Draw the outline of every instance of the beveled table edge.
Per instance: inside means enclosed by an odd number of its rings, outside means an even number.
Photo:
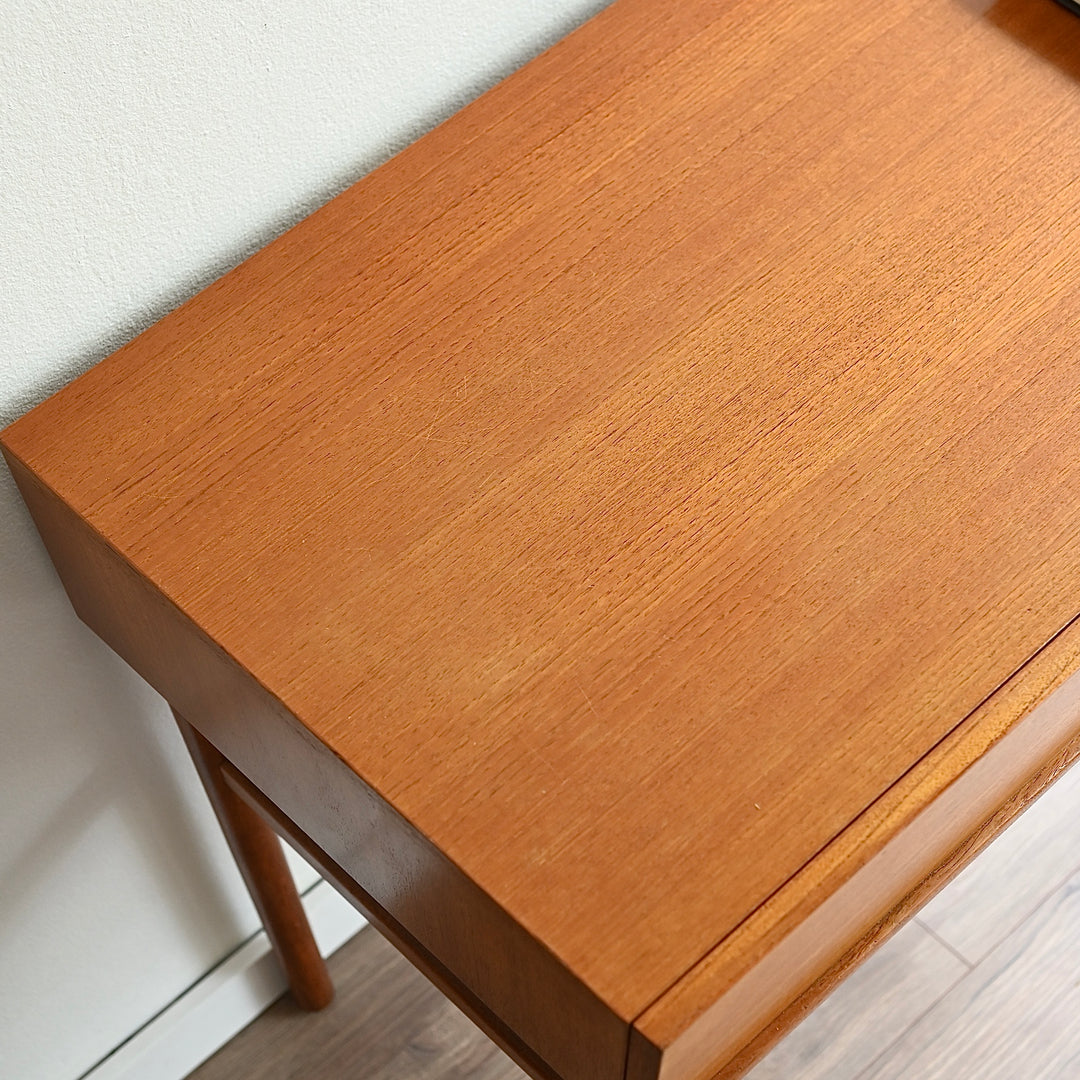
[[[0,434],[0,447],[77,616],[185,717],[226,758],[226,779],[279,833],[294,842],[326,876],[413,963],[536,1080],[618,1080],[625,1071],[630,1026],[543,943],[518,922],[450,858],[317,737],[263,685],[9,448]],[[583,1040],[593,1052],[579,1054]]]
[[[1080,616],[1068,624],[787,881],[622,1030],[627,1033],[625,1073],[629,1080],[700,1080],[707,1076],[728,1080],[740,1076],[854,966],[882,942],[951,878],[1080,754],[1080,675],[1070,680],[1080,662]],[[96,581],[93,562],[79,563],[88,543],[121,575],[155,593],[155,599],[191,622],[171,601],[15,454],[0,435],[0,445],[79,616],[145,677],[147,669],[98,617],[117,581]],[[407,955],[529,1072],[546,1080],[553,1075],[543,1057],[534,1060],[530,1044],[515,1045],[514,1030],[440,974],[451,973],[433,952],[403,946],[374,897],[360,898],[342,885],[338,863],[317,845],[312,857],[347,896],[370,915]],[[242,791],[286,835],[297,840],[258,800],[263,788],[232,761],[251,786]],[[211,723],[204,735],[222,737]],[[614,1053],[607,1054],[607,1069],[615,1068]]]
[[[736,1080],[854,968],[917,912],[1080,756],[1080,619],[1078,615],[808,862],[633,1021],[627,1076],[631,1079]]]

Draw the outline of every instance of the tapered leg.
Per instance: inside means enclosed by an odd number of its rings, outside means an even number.
[[[221,771],[222,755],[173,709],[173,713],[276,954],[285,971],[293,997],[301,1008],[314,1011],[323,1008],[333,999],[333,988],[325,963],[318,950],[276,834],[225,782]]]

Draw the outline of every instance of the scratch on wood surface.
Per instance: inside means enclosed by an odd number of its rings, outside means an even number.
[[[418,440],[422,444],[405,464],[411,464],[423,451],[427,443],[431,442],[435,427],[442,413],[445,397],[441,397],[435,406],[433,416],[426,430],[420,434],[405,433],[406,437]],[[439,442],[448,440],[435,440]]]
[[[578,688],[585,700],[589,708],[597,718],[599,718],[599,714],[595,708],[591,699],[579,682],[576,684]]]

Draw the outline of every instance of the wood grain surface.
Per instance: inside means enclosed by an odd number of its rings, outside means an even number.
[[[539,1080],[617,1080],[624,1073],[628,1027],[543,944],[517,923],[421,833],[358,778],[355,772],[295,719],[286,708],[21,464],[11,460],[12,471],[78,615],[186,716],[198,717],[198,732],[222,753],[231,770],[239,762],[245,783],[232,788],[269,820],[295,843],[419,968]]]
[[[4,450],[283,711],[364,799],[375,798],[618,1019],[660,1048],[674,1046],[766,945],[751,917],[950,736],[1080,610],[1080,459],[1075,452],[1080,249],[1080,92],[1067,60],[1079,24],[1044,0],[987,6],[951,0],[789,4],[621,1],[222,279],[3,433]],[[865,849],[856,847],[789,907],[804,913],[971,764],[945,754]],[[1032,787],[1075,734],[1071,715],[1023,761],[1026,775],[996,772],[971,824]],[[256,783],[344,841],[342,827],[259,757]],[[221,727],[230,759],[264,737]]]
[[[732,933],[636,1019],[631,1034],[628,1075],[634,1080],[657,1076],[680,1078],[715,1076],[719,1080],[737,1078],[967,864],[1080,756],[1080,620],[1073,622],[981,706],[767,900]]]

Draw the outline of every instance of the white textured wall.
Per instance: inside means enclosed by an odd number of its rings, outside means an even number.
[[[605,0],[178,0],[156,4],[126,0],[0,0],[0,425],[7,423],[596,10]],[[6,471],[0,467],[0,1079],[74,1080],[182,991],[251,931],[255,921],[160,699],[75,620]]]

